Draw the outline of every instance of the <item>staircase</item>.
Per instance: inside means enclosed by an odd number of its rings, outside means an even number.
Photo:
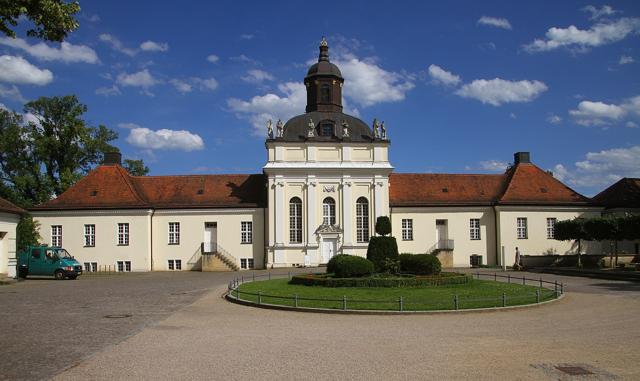
[[[202,271],[237,271],[240,269],[238,260],[231,254],[225,250],[221,246],[216,243],[203,243],[201,245],[201,255]]]

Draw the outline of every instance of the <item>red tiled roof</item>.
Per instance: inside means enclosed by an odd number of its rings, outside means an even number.
[[[13,214],[27,214],[26,210],[23,209],[6,200],[2,198],[0,198],[0,212],[8,213]]]
[[[390,206],[419,206],[442,205],[489,205],[498,198],[503,187],[505,175],[477,174],[406,174],[392,173],[390,177],[390,186],[389,190]]]
[[[117,165],[101,165],[57,198],[32,208],[34,210],[91,209],[122,209],[157,208],[226,207],[259,206],[264,204],[265,192],[265,182],[262,175],[205,175],[183,176],[132,176],[123,168]]]
[[[640,178],[624,178],[610,186],[598,194],[593,199],[594,202],[607,208],[640,208]]]
[[[505,191],[499,200],[499,204],[530,204],[541,205],[539,204],[554,205],[587,204],[591,201],[567,186],[555,178],[549,173],[530,163],[521,163],[511,168],[507,171],[508,181]]]

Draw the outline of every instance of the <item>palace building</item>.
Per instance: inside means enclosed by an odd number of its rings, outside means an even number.
[[[458,174],[396,173],[389,159],[390,142],[384,125],[375,121],[371,127],[356,117],[343,113],[342,88],[348,85],[339,68],[329,60],[329,46],[322,40],[318,62],[310,67],[304,80],[307,91],[306,112],[272,128],[269,122],[266,143],[266,161],[261,174],[240,175],[132,176],[120,165],[120,153],[106,154],[104,162],[60,196],[29,211],[39,221],[43,242],[64,247],[84,264],[87,271],[95,271],[110,266],[119,271],[267,268],[326,264],[331,257],[340,253],[364,256],[378,216],[389,216],[400,252],[439,254],[445,266],[469,266],[471,255],[481,259],[484,264],[513,264],[516,246],[523,254],[572,253],[577,249],[571,243],[553,240],[555,221],[578,217],[600,216],[603,209],[533,164],[528,151],[514,154],[514,164],[502,174]],[[600,252],[599,245],[587,245],[587,252]]]

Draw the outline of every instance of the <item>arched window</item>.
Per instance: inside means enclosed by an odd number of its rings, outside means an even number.
[[[322,84],[320,88],[320,103],[331,103],[331,88],[329,84]]]
[[[323,200],[323,225],[336,225],[336,207],[334,199],[330,197],[328,197]]]
[[[357,242],[360,243],[369,242],[369,206],[368,201],[365,197],[361,197],[357,199],[356,206],[356,224]]]
[[[294,197],[290,199],[289,208],[289,212],[290,218],[289,222],[290,234],[290,243],[302,243],[302,220],[303,216],[302,211],[302,201],[299,197]]]

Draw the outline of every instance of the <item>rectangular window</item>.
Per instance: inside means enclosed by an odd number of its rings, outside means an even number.
[[[94,224],[90,224],[88,225],[84,225],[84,246],[87,247],[94,247],[95,245],[95,226]]]
[[[62,247],[62,226],[60,225],[52,225],[51,228],[51,245],[54,247]]]
[[[242,221],[241,224],[241,243],[244,244],[248,244],[252,243],[252,222],[246,221]]]
[[[290,243],[302,243],[302,202],[292,201],[289,206],[290,217],[289,221],[290,237]]]
[[[252,258],[242,258],[240,259],[241,263],[241,269],[253,269],[254,267],[254,259]]]
[[[411,219],[402,219],[402,240],[405,241],[409,241],[413,240],[413,220]]]
[[[84,271],[87,272],[91,272],[91,263],[89,262],[85,262],[84,265]]]
[[[470,239],[473,240],[479,240],[481,239],[480,230],[480,219],[470,219]]]
[[[357,200],[356,205],[356,227],[357,243],[363,243],[368,242],[370,237],[369,234],[369,218],[368,201],[366,198],[362,197]]]
[[[557,219],[555,218],[547,218],[547,239],[554,239],[555,235],[555,226]]]
[[[168,270],[181,270],[182,268],[180,259],[172,259],[168,260]]]
[[[124,270],[124,261],[117,261],[117,271],[119,272],[123,272]]]
[[[128,246],[129,244],[129,223],[118,223],[118,246]]]
[[[131,272],[131,261],[117,261],[117,271],[120,272]]]
[[[528,238],[527,225],[527,218],[520,217],[518,218],[517,219],[517,239],[526,239]]]
[[[168,243],[171,245],[178,245],[180,242],[180,223],[178,222],[169,222],[169,227],[168,225],[169,230]]]

